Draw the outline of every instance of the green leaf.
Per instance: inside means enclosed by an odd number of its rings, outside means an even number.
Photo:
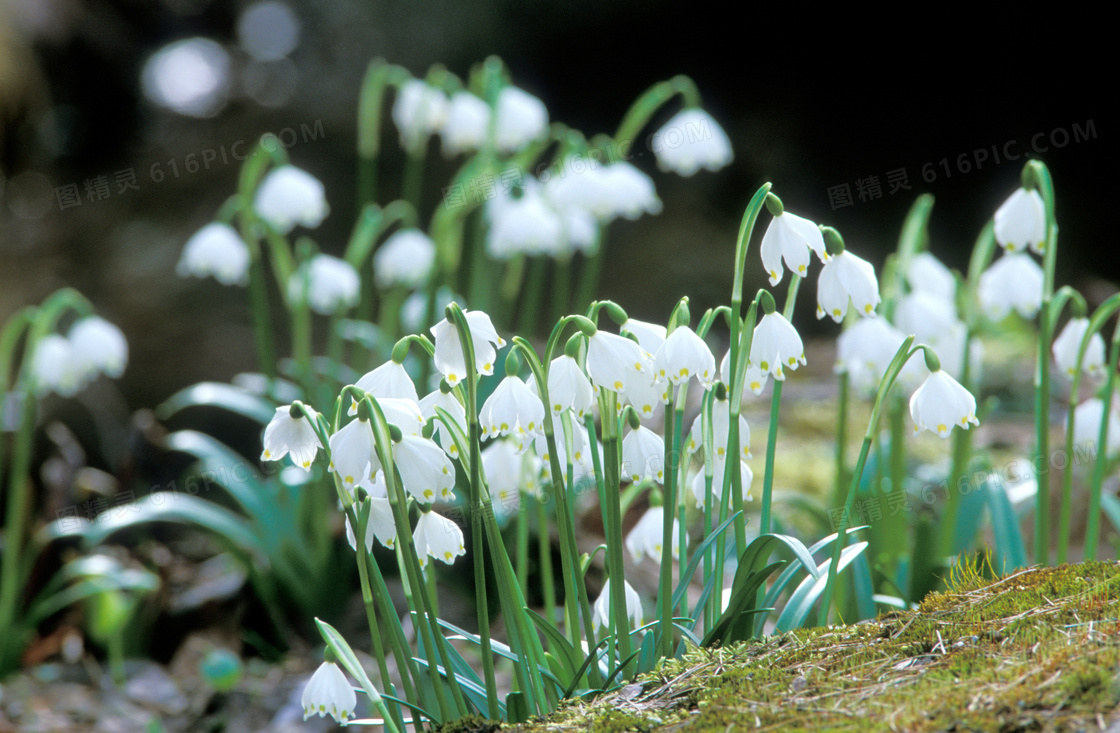
[[[732,593],[727,608],[702,641],[701,646],[708,647],[750,639],[753,635],[754,615],[765,610],[756,606],[758,599],[758,590],[770,575],[788,562],[783,560],[771,564],[760,570],[742,570],[749,565],[741,563],[732,586]]]
[[[315,617],[315,622],[324,641],[348,672],[357,680],[371,702],[384,716],[384,723],[386,731],[395,730],[395,725],[387,713],[383,699],[365,672],[352,649],[343,637],[330,625]]]
[[[775,629],[776,633],[784,633],[796,627],[803,625],[827,585],[827,575],[832,558],[819,565],[816,577],[806,577],[794,592],[778,618]],[[855,558],[867,548],[868,542],[858,542],[843,549],[837,571],[838,576]]]
[[[185,408],[200,406],[220,407],[265,425],[269,422],[275,413],[276,406],[269,401],[247,390],[229,384],[213,382],[202,382],[186,388],[178,392],[158,406],[155,411],[157,417],[165,422]]]
[[[510,692],[506,699],[507,722],[514,724],[520,724],[528,721],[530,717],[529,706],[523,693],[519,692]]]
[[[554,652],[554,658],[562,667],[565,686],[570,682],[578,663],[576,653],[570,642],[549,622],[533,610],[526,608],[529,617],[550,642],[550,650]]]
[[[712,531],[696,549],[692,554],[688,564],[680,576],[677,586],[672,595],[672,608],[680,608],[689,585],[695,573],[711,545],[719,538],[742,512],[741,510],[736,512]],[[702,609],[702,603],[696,607]],[[685,608],[683,612],[688,612]]]

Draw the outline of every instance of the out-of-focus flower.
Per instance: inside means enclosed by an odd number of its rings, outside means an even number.
[[[698,471],[693,477],[691,485],[697,508],[702,509],[707,501],[711,500],[713,507],[717,507],[722,500],[723,485],[726,468],[729,463],[727,459],[717,459],[712,462],[713,470],[712,490],[710,495],[707,491],[706,477],[704,471]],[[751,485],[753,481],[753,471],[745,461],[740,460],[736,462],[740,471],[741,486],[745,501],[754,501],[751,492]],[[732,506],[736,505],[732,499]]]
[[[429,237],[418,229],[404,229],[395,233],[386,240],[373,256],[374,282],[381,289],[399,286],[411,289],[419,288],[426,283],[430,275],[435,258],[435,245]]]
[[[608,578],[604,583],[603,589],[593,605],[593,625],[596,630],[600,627],[609,627],[611,616],[610,579]],[[628,620],[634,628],[642,625],[642,618],[641,600],[636,591],[628,582],[624,580],[624,587]]]
[[[90,315],[77,321],[71,328],[68,334],[76,369],[90,379],[99,372],[111,378],[119,378],[123,373],[128,360],[128,345],[124,335],[118,327],[98,316]]]
[[[304,170],[291,165],[280,165],[267,174],[257,190],[254,200],[254,208],[260,217],[281,234],[288,234],[297,224],[310,228],[317,228],[329,212],[323,184]]]
[[[1096,398],[1089,398],[1075,408],[1074,443],[1077,448],[1097,454],[1099,450],[1098,441],[1100,428],[1103,418],[1104,402]],[[1109,412],[1108,420],[1107,451],[1105,456],[1096,455],[1096,460],[1112,458],[1120,451],[1120,417],[1116,413],[1114,400],[1113,407]]]
[[[876,390],[885,374],[886,370],[906,336],[883,318],[867,319],[861,318],[841,333],[837,341],[837,357],[833,371],[838,374],[846,373],[852,386],[861,393]],[[912,358],[908,364],[917,362]]]
[[[323,315],[331,315],[356,305],[360,297],[360,280],[358,272],[346,261],[329,255],[318,254],[303,264],[292,276],[288,285],[288,298],[293,303],[303,302],[306,292],[306,301],[312,310]]]
[[[1071,318],[1053,343],[1052,348],[1053,357],[1058,368],[1071,378],[1075,375],[1080,345],[1089,326],[1089,318]],[[1099,332],[1092,334],[1082,364],[1083,371],[1093,378],[1102,378],[1105,372],[1105,343]]]
[[[447,109],[446,120],[440,132],[442,141],[442,149],[447,156],[453,156],[463,152],[477,150],[482,146],[486,139],[490,117],[490,109],[482,99],[466,91],[459,91],[452,95]]]
[[[1028,253],[1007,253],[1001,257],[980,276],[978,297],[982,307],[992,321],[1002,321],[1014,308],[1024,319],[1032,319],[1041,307],[1044,276],[1042,269]]]
[[[997,210],[994,217],[994,235],[997,241],[1008,253],[1023,251],[1028,247],[1040,255],[1045,247],[1046,235],[1045,205],[1039,193],[1033,189],[1029,191],[1020,187]]]
[[[906,280],[913,291],[927,293],[950,303],[954,301],[956,292],[956,280],[948,268],[929,252],[920,252],[911,258],[906,274]]]
[[[519,150],[532,140],[542,137],[547,133],[549,121],[547,109],[540,99],[514,86],[507,86],[499,93],[496,109],[497,118],[496,123],[495,141],[499,149],[506,153]]]
[[[48,334],[41,339],[36,346],[32,360],[31,373],[37,395],[43,396],[53,391],[63,397],[73,397],[85,384],[82,372],[77,367],[71,342],[65,337],[58,334]]]
[[[419,79],[409,79],[403,83],[399,89],[392,110],[392,117],[400,133],[401,147],[411,150],[424,143],[430,135],[444,128],[447,120],[449,103],[447,96],[443,91]]]
[[[232,227],[222,222],[212,222],[198,231],[187,241],[175,271],[182,277],[194,276],[199,277],[212,276],[224,285],[247,285],[250,262],[250,253],[246,244]]]
[[[649,508],[625,538],[625,545],[636,561],[640,561],[642,557],[647,555],[657,562],[661,559],[663,547],[663,534],[664,508],[660,506]],[[680,542],[679,521],[674,517],[673,524],[671,545],[673,558],[679,560]]]
[[[679,112],[655,133],[651,145],[661,169],[675,172],[688,178],[702,167],[714,172],[728,165],[733,159],[733,152],[727,135],[720,125],[704,110],[697,108],[688,108]]]

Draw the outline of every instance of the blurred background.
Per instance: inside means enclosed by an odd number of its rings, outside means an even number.
[[[247,297],[243,290],[174,275],[182,246],[234,190],[241,154],[267,131],[282,134],[293,162],[325,181],[332,213],[313,235],[323,251],[340,254],[354,221],[356,103],[360,82],[371,58],[382,57],[422,77],[434,62],[465,78],[471,65],[497,53],[512,71],[513,82],[544,100],[552,118],[592,134],[613,132],[630,103],[651,84],[682,72],[697,81],[706,108],[727,129],[736,157],[731,168],[686,179],[656,171],[651,154],[633,161],[653,176],[665,209],[658,215],[611,226],[601,297],[615,298],[639,317],[664,321],[674,300],[687,293],[699,308],[728,300],[735,235],[746,200],[762,182],[770,180],[790,211],[839,228],[852,249],[879,267],[916,195],[935,194],[931,250],[952,267],[963,269],[979,228],[1016,186],[1023,161],[1038,154],[1054,173],[1061,230],[1058,283],[1071,282],[1095,302],[1111,292],[1120,272],[1105,224],[1113,209],[1106,170],[1114,160],[1114,103],[1089,83],[1106,68],[1083,56],[1061,65],[1005,28],[948,29],[917,40],[904,30],[842,31],[853,19],[801,18],[807,11],[753,11],[749,21],[693,5],[667,2],[309,2],[298,0],[3,0],[0,4],[0,319],[64,285],[76,287],[129,336],[132,362],[119,385],[126,410],[155,405],[179,388],[203,379],[223,380],[254,367]],[[453,168],[432,148],[424,196],[430,214]],[[811,330],[815,286],[802,291],[799,325]],[[751,251],[749,285],[759,286],[757,251]],[[646,135],[677,111],[671,106],[653,121]],[[384,144],[392,148],[397,136],[386,118]]]

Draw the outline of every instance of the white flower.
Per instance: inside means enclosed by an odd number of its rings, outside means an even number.
[[[433,512],[425,512],[421,514],[413,533],[413,539],[421,567],[426,568],[429,555],[451,566],[456,557],[465,555],[464,535],[461,529],[456,523]]]
[[[646,478],[660,483],[664,482],[664,440],[651,430],[640,425],[636,430],[631,430],[622,441],[622,475],[634,483]]]
[[[725,399],[721,400],[717,399],[712,402],[712,450],[706,451],[706,456],[708,460],[716,459],[721,460],[726,458],[730,421],[730,401]],[[687,446],[688,453],[693,453],[703,445],[703,414],[696,416],[690,431]],[[740,460],[744,460],[751,457],[750,448],[750,431],[749,426],[744,416],[740,414],[738,418],[739,426]]]
[[[659,166],[662,170],[675,172],[688,178],[702,167],[712,171],[716,171],[731,163],[733,155],[729,139],[722,127],[704,110],[697,108],[687,108],[678,113],[655,133],[652,144]]]
[[[663,550],[664,514],[664,506],[649,507],[625,538],[625,545],[636,561],[640,561],[644,555],[649,555],[655,562],[660,562]],[[671,543],[673,559],[679,560],[680,548],[680,542],[679,521],[674,517],[673,522]]]
[[[263,439],[262,461],[279,461],[286,455],[290,455],[294,464],[305,470],[309,469],[322,445],[310,421],[314,419],[313,411],[307,407],[303,408],[305,414],[298,418],[292,418],[289,406],[279,406],[265,429]]]
[[[903,297],[899,302],[894,313],[894,322],[903,334],[914,334],[917,341],[936,347],[937,343],[943,336],[951,331],[959,321],[953,301],[930,292],[922,291],[914,291]]]
[[[434,363],[436,368],[453,388],[467,373],[465,357],[457,327],[445,318],[430,328],[434,341]],[[479,374],[488,375],[493,374],[493,364],[497,353],[496,349],[504,346],[505,342],[497,333],[488,315],[481,311],[471,311],[463,310],[472,339],[476,370]]]
[[[1013,308],[1025,319],[1032,319],[1041,307],[1044,276],[1042,269],[1028,253],[1008,254],[1001,257],[981,275],[978,293],[980,304],[991,320],[997,322],[1003,320]]]
[[[393,398],[408,399],[415,403],[419,401],[418,394],[413,382],[402,364],[390,360],[362,376],[354,385],[376,399]],[[356,414],[356,408],[352,405],[350,409],[350,415]]]
[[[419,288],[428,281],[435,259],[435,245],[429,237],[418,229],[403,229],[390,236],[378,249],[373,257],[374,279],[376,285],[383,290],[398,285],[411,289]]]
[[[875,309],[880,301],[877,279],[872,265],[849,251],[844,251],[832,257],[824,266],[818,279],[817,318],[822,318],[827,314],[839,323],[847,313],[849,298],[861,316],[875,316]]]
[[[539,397],[518,376],[507,376],[500,383],[484,404],[479,414],[483,438],[513,435],[522,445],[543,430],[544,406]]]
[[[705,389],[710,389],[716,377],[716,372],[714,356],[707,345],[690,327],[682,325],[675,328],[655,354],[654,363],[654,373],[658,379],[668,379],[674,386],[686,381],[694,376]]]
[[[1072,379],[1076,372],[1077,359],[1081,344],[1089,325],[1089,318],[1071,318],[1053,343],[1052,350],[1056,366]],[[1087,347],[1082,365],[1084,372],[1095,378],[1103,378],[1105,371],[1105,343],[1099,332],[1093,334]]]
[[[778,380],[785,380],[784,367],[795,371],[799,364],[806,364],[802,341],[796,330],[782,314],[776,311],[764,315],[755,328],[752,339],[749,361],[764,373],[768,373]]]
[[[465,410],[452,393],[443,393],[439,388],[420,400],[419,405],[422,415],[425,420],[437,417],[436,407],[442,408],[449,414],[454,422],[465,432],[466,428]],[[440,444],[450,457],[458,458],[458,449],[449,430],[444,424],[441,419],[437,419],[435,425]]]
[[[356,305],[360,297],[360,280],[358,272],[346,261],[329,255],[318,254],[303,264],[292,276],[288,284],[288,299],[294,303],[304,302],[304,293],[311,310],[322,315],[331,315]]]
[[[602,591],[593,604],[593,625],[596,631],[599,627],[609,627],[611,620],[610,581],[609,577],[604,583]],[[624,580],[624,593],[628,619],[633,627],[642,626],[642,618],[641,600],[637,593],[629,583]]]
[[[644,353],[640,346],[633,341],[624,337],[599,330],[588,338],[586,365],[588,376],[595,386],[617,392],[625,392],[628,386],[636,381],[652,379],[644,362]]]
[[[381,466],[380,461],[377,456],[372,429],[368,422],[353,420],[328,438],[330,453],[329,471],[338,474],[345,488],[350,491],[366,480],[373,480],[374,476]]]
[[[955,300],[956,286],[956,280],[948,268],[929,252],[920,252],[911,258],[906,274],[906,280],[913,291],[928,293],[951,303]]]
[[[496,440],[491,443],[481,453],[482,468],[490,491],[491,500],[495,513],[500,519],[516,513],[520,505],[520,494],[523,489],[527,490],[536,482],[527,476],[526,464],[540,460],[528,454],[521,455],[517,446],[509,440]]]
[[[288,234],[297,224],[310,228],[317,228],[329,212],[323,184],[304,170],[289,165],[281,165],[268,173],[257,190],[254,200],[254,208],[259,216],[280,234]]]
[[[490,109],[484,101],[473,94],[461,90],[452,95],[447,111],[445,124],[440,132],[444,154],[450,156],[480,148],[486,140],[490,118]]]
[[[48,334],[41,339],[36,346],[32,362],[31,373],[37,395],[43,396],[52,391],[64,397],[72,397],[85,386],[84,374],[77,367],[71,342],[65,337],[57,334]]]
[[[248,247],[235,230],[227,224],[219,222],[212,222],[198,231],[187,241],[175,271],[182,277],[192,276],[201,277],[212,276],[224,285],[247,285],[250,264],[250,253]]]
[[[974,396],[945,371],[938,370],[931,373],[917,390],[913,394],[910,401],[910,411],[915,427],[915,434],[923,430],[934,432],[943,438],[947,438],[955,425],[968,430],[969,424],[980,425],[975,414],[976,404]]]
[[[375,399],[385,418],[386,422],[399,428],[404,435],[418,436],[422,434],[426,422],[417,402],[409,398],[398,398],[383,397]]]
[[[1028,191],[1020,187],[997,210],[994,217],[994,234],[997,242],[1003,246],[1007,252],[1021,251],[1029,247],[1040,255],[1045,247],[1046,231],[1045,206],[1042,198],[1036,190]]]
[[[540,99],[516,87],[508,86],[501,90],[497,102],[496,111],[497,115],[495,141],[500,151],[507,153],[519,150],[532,140],[543,137],[547,133],[549,121],[547,109]]]
[[[712,463],[713,469],[712,492],[708,494],[705,474],[703,470],[697,472],[693,477],[691,485],[697,508],[702,510],[709,498],[714,502],[713,507],[718,506],[721,501],[727,460],[717,458]],[[745,496],[745,501],[753,501],[753,497],[750,491],[753,480],[753,471],[745,461],[737,461],[740,470],[741,488]],[[732,501],[733,508],[736,502]]]
[[[907,336],[882,318],[861,318],[841,333],[837,341],[837,357],[833,371],[838,374],[847,374],[851,385],[860,392],[874,391],[878,388],[887,368]],[[906,365],[917,364],[920,360],[911,359]]]
[[[657,196],[652,179],[628,162],[618,162],[601,168],[601,175],[608,194],[607,202],[613,216],[621,216],[630,220],[637,220],[643,213],[656,214],[662,210],[662,203]]]
[[[446,501],[454,497],[455,470],[450,458],[437,444],[427,438],[405,434],[393,448],[393,461],[400,475],[403,488],[419,501],[425,503],[432,503],[438,499]]]
[[[763,371],[757,365],[751,364],[748,359],[748,365],[745,371],[744,386],[757,396],[762,393],[769,381],[769,372]],[[730,362],[730,350],[728,350],[721,361],[720,366],[720,378],[727,386],[731,383]]]
[[[305,687],[301,699],[305,720],[316,714],[322,717],[329,713],[339,723],[345,725],[349,718],[354,716],[357,701],[354,690],[338,666],[332,662],[323,662],[310,679]]]
[[[817,225],[811,221],[786,212],[773,218],[764,235],[760,247],[760,252],[763,264],[769,276],[771,285],[776,285],[782,279],[783,271],[782,264],[783,258],[790,271],[802,277],[807,276],[807,268],[810,261],[809,250],[815,252],[822,261],[828,260],[822,233]]]
[[[386,497],[369,497],[370,507],[365,537],[365,544],[368,551],[372,552],[374,536],[384,546],[389,549],[395,549],[397,533],[390,502]],[[356,552],[356,535],[347,515],[346,520],[346,531],[348,543]],[[383,489],[383,474],[379,473],[378,477]]]
[[[641,419],[649,419],[656,414],[657,408],[668,403],[671,397],[670,393],[671,385],[666,381],[655,381],[652,373],[644,372],[628,383],[624,392],[620,393],[617,405],[620,414],[626,403],[632,404]]]
[[[589,441],[587,429],[581,424],[576,422],[571,425],[572,439],[572,447],[570,455],[563,429],[558,425],[554,435],[559,463],[562,468],[570,461],[573,465],[573,477],[577,481],[584,475],[590,475],[594,470],[593,459],[588,449]],[[547,439],[542,433],[535,438],[534,445],[535,450],[541,461],[541,469],[546,477],[551,478],[551,455],[548,449]]]
[[[409,79],[402,84],[398,91],[392,111],[392,117],[400,133],[401,148],[412,150],[424,142],[428,136],[443,128],[447,119],[449,102],[444,92],[422,80],[416,79]]]
[[[486,241],[487,254],[496,259],[508,259],[519,254],[543,254],[556,255],[566,246],[565,225],[560,213],[552,207],[541,193],[539,185],[531,178],[526,181],[520,197],[502,196],[491,199],[486,208],[491,222]]]
[[[639,345],[651,359],[658,351],[666,340],[667,332],[666,326],[629,318],[621,325],[620,330],[629,332],[636,337]]]
[[[123,374],[128,358],[128,344],[121,330],[113,324],[98,316],[92,315],[81,319],[72,326],[68,334],[76,369],[81,373],[91,377],[100,372],[112,378],[118,378]]]
[[[1074,418],[1074,443],[1078,448],[1091,450],[1093,455],[1099,454],[1098,440],[1100,427],[1103,417],[1103,401],[1095,397],[1084,401],[1076,408]],[[1106,458],[1112,458],[1120,449],[1120,418],[1114,408],[1109,413],[1108,419],[1107,452]]]
[[[549,396],[553,415],[558,416],[570,408],[580,420],[591,408],[594,401],[594,391],[590,382],[575,359],[564,354],[551,361],[547,380]]]

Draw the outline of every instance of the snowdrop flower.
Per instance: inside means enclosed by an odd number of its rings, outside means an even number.
[[[644,352],[637,343],[624,337],[599,330],[588,338],[586,365],[588,375],[592,383],[597,387],[623,393],[635,382],[652,378],[644,362]]]
[[[486,241],[487,254],[496,259],[508,259],[519,254],[543,254],[556,255],[566,246],[565,227],[560,213],[553,208],[543,195],[535,179],[528,179],[519,197],[496,197],[488,203],[487,209],[491,224]]]
[[[496,107],[497,114],[495,140],[499,149],[505,153],[513,152],[522,148],[530,141],[542,137],[547,133],[549,121],[547,109],[540,99],[514,86],[506,86],[499,94]]]
[[[446,453],[435,443],[427,438],[406,434],[393,448],[393,461],[400,475],[403,488],[420,502],[429,503],[439,500],[447,501],[454,498],[453,488],[455,481],[454,467]]]
[[[91,377],[99,372],[113,378],[118,378],[123,374],[128,358],[128,344],[121,330],[113,324],[98,316],[92,315],[78,320],[71,328],[68,334],[76,369],[81,373]]]
[[[863,393],[877,390],[886,370],[906,336],[884,319],[878,318],[873,319],[861,318],[841,333],[837,341],[837,357],[833,371],[838,374],[846,373],[853,387]],[[919,360],[911,359],[906,364],[919,364]]]
[[[322,717],[329,713],[338,723],[345,725],[350,717],[354,717],[357,700],[354,690],[338,666],[332,662],[323,662],[310,679],[305,687],[301,699],[305,720],[316,714]]]
[[[527,486],[523,479],[525,472],[525,459],[529,456],[520,454],[518,447],[508,440],[494,440],[481,453],[482,468],[490,491],[491,502],[498,517],[503,518],[514,514],[519,510],[521,490]]]
[[[505,376],[484,404],[479,414],[483,438],[496,438],[500,436],[512,435],[523,445],[543,430],[544,406],[539,397],[516,375]]]
[[[459,336],[457,327],[445,318],[430,328],[434,341],[434,361],[436,369],[444,376],[450,386],[454,387],[467,373],[464,351]],[[497,333],[489,316],[481,311],[469,311],[463,311],[472,338],[476,370],[479,374],[488,375],[493,374],[493,364],[497,354],[497,348],[503,347],[506,343]]]
[[[717,506],[722,500],[723,483],[726,467],[729,462],[725,459],[717,459],[713,463],[713,477],[711,495],[707,491],[706,477],[703,470],[697,472],[693,477],[691,487],[696,504],[696,508],[703,509],[709,500],[713,501],[713,507]],[[745,461],[737,461],[740,472],[741,486],[746,501],[753,501],[753,496],[750,491],[753,480],[753,471]]]
[[[310,421],[315,419],[314,411],[307,407],[302,407],[303,414],[297,418],[292,416],[292,407],[286,405],[277,407],[275,413],[265,429],[263,439],[262,461],[278,461],[287,455],[291,456],[293,464],[305,470],[309,469],[318,452],[323,446]]]
[[[1045,206],[1042,198],[1036,190],[1028,191],[1020,186],[997,210],[994,217],[994,233],[996,240],[1008,253],[1022,251],[1028,247],[1040,255],[1045,247],[1046,235],[1046,225]]]
[[[41,339],[36,346],[32,360],[31,373],[33,382],[36,386],[36,393],[41,397],[53,391],[63,397],[72,397],[85,386],[82,372],[77,368],[71,342],[65,337],[58,334],[48,334]]]
[[[926,291],[915,291],[906,295],[899,301],[894,314],[894,322],[903,334],[915,334],[917,341],[936,347],[936,342],[945,334],[951,331],[959,321],[953,301]]]
[[[1002,320],[1015,308],[1024,319],[1033,319],[1041,306],[1044,275],[1040,266],[1027,253],[1015,254],[1008,253],[1001,257],[981,275],[978,292],[980,304],[991,320],[997,322]]]
[[[220,222],[212,222],[198,231],[187,241],[175,271],[181,277],[195,276],[200,277],[212,276],[224,285],[247,285],[250,262],[250,253],[248,247],[235,230],[227,224]]]
[[[602,591],[593,604],[593,624],[595,631],[600,627],[609,627],[611,620],[610,579],[608,578],[604,583]],[[624,589],[628,619],[633,627],[642,626],[642,618],[641,600],[637,593],[629,583],[624,580]]]
[[[372,429],[368,422],[356,419],[341,428],[328,438],[330,457],[328,470],[339,475],[345,489],[352,492],[356,486],[367,480],[373,480],[376,473],[382,467],[377,456]]]
[[[817,315],[819,320],[827,314],[837,323],[841,322],[847,311],[849,298],[861,316],[875,316],[875,309],[880,301],[877,279],[872,265],[861,258],[845,250],[831,257],[821,271],[818,282]]]
[[[430,135],[442,129],[445,125],[447,119],[449,102],[445,92],[419,79],[409,79],[399,88],[392,111],[392,117],[400,133],[401,146],[407,150],[412,150],[423,144]]]
[[[1104,402],[1096,398],[1091,398],[1081,403],[1075,410],[1074,437],[1074,444],[1080,448],[1090,450],[1095,454],[1099,451],[1098,441],[1100,428],[1103,417]],[[1110,458],[1120,451],[1120,417],[1113,408],[1109,412],[1108,419],[1107,452],[1105,458]]]
[[[404,229],[393,234],[378,249],[373,257],[374,281],[379,288],[386,289],[395,286],[402,286],[409,289],[419,288],[428,281],[435,259],[435,245],[429,237],[418,229]]]
[[[386,398],[377,398],[377,404],[385,418],[386,422],[399,428],[403,435],[421,436],[425,425],[425,419],[417,402],[409,398]]]
[[[633,334],[637,339],[639,345],[651,360],[665,342],[667,334],[667,327],[633,318],[628,318],[619,329]]]
[[[956,291],[956,280],[948,268],[929,252],[921,252],[911,258],[906,274],[906,280],[913,291],[927,293],[950,303],[954,302]]]
[[[486,140],[490,118],[490,109],[482,99],[466,91],[460,91],[452,95],[447,109],[446,120],[440,132],[444,154],[450,157],[466,151],[478,150]]]
[[[647,555],[656,562],[660,562],[663,548],[663,537],[664,507],[659,506],[648,509],[625,538],[625,546],[637,562]],[[672,532],[672,558],[679,560],[680,541],[679,524],[678,520],[674,518]]]
[[[706,451],[706,459],[715,459],[722,460],[726,458],[730,421],[730,401],[717,399],[713,401],[712,416],[712,443],[711,450]],[[689,453],[693,453],[703,445],[703,414],[695,418],[688,437],[687,449]],[[744,416],[740,414],[738,419],[739,425],[740,460],[751,458],[750,447],[750,431],[749,426]]]
[[[707,345],[690,327],[684,325],[676,327],[657,351],[654,360],[654,373],[658,379],[667,379],[674,385],[687,382],[691,377],[695,377],[705,389],[710,389],[716,377],[714,356]]]
[[[784,212],[773,218],[764,235],[760,247],[760,253],[764,267],[769,275],[771,285],[776,285],[781,281],[783,272],[782,263],[783,259],[790,271],[802,277],[806,276],[810,260],[809,251],[814,251],[822,262],[827,262],[829,257],[826,251],[822,233],[817,225],[810,220]]]
[[[915,427],[915,435],[925,429],[936,433],[943,438],[947,438],[955,425],[968,430],[969,424],[980,425],[975,414],[976,404],[974,396],[945,371],[938,369],[930,374],[923,383],[913,394],[910,401],[910,411]]]
[[[799,364],[806,364],[802,340],[792,325],[780,312],[775,312],[764,315],[755,328],[752,340],[749,361],[764,373],[768,373],[778,380],[785,380],[784,367],[795,371]]]
[[[354,385],[376,399],[393,398],[407,399],[413,402],[419,402],[418,394],[414,383],[402,364],[389,360],[361,377]],[[356,414],[356,407],[352,404],[349,415]]]
[[[675,115],[653,136],[651,145],[657,158],[659,168],[689,177],[702,167],[714,172],[729,164],[733,158],[730,142],[724,130],[707,112],[698,108],[687,108]]]
[[[658,413],[658,408],[668,403],[671,397],[670,392],[671,387],[667,381],[655,381],[651,372],[643,372],[640,376],[631,381],[620,395],[617,405],[619,414],[628,402],[633,407],[641,420],[648,420]]]
[[[563,469],[569,461],[573,464],[573,478],[576,483],[584,476],[592,476],[594,471],[593,459],[589,449],[589,439],[586,427],[577,422],[573,422],[571,426],[572,438],[570,455],[564,433],[558,426],[554,436],[559,462]],[[551,479],[551,457],[545,436],[541,434],[536,437],[534,444],[535,451],[540,461],[540,468],[546,478]],[[600,444],[599,451],[601,457],[602,449]]]
[[[769,381],[769,372],[763,371],[757,365],[751,364],[748,359],[748,365],[745,372],[745,377],[744,386],[757,396],[762,393]],[[730,350],[728,350],[721,361],[720,366],[720,378],[726,385],[730,385],[731,381],[730,366]]]
[[[322,315],[331,315],[356,305],[360,297],[360,280],[358,272],[346,261],[329,255],[318,254],[303,264],[291,278],[288,284],[288,299],[294,303],[302,303],[306,292],[306,300],[313,311]]]
[[[633,482],[638,482],[644,477],[662,484],[664,480],[664,466],[663,462],[664,444],[663,439],[651,430],[640,425],[636,430],[631,430],[622,441],[622,467],[623,475]]]
[[[564,354],[551,361],[547,380],[549,396],[553,415],[558,417],[566,410],[571,410],[580,421],[592,407],[594,400],[594,390],[589,380],[573,357]]]
[[[384,546],[389,549],[395,549],[397,533],[390,502],[384,495],[378,496],[373,494],[379,489],[383,495],[385,490],[383,471],[379,472],[377,481],[372,484],[371,495],[368,500],[370,507],[365,537],[364,539],[367,551],[372,552],[374,537]],[[346,531],[348,543],[353,550],[357,550],[355,531],[346,516]]]
[[[603,179],[608,192],[608,202],[612,216],[621,216],[630,220],[636,220],[645,213],[656,214],[662,210],[662,203],[657,196],[652,179],[628,162],[618,162],[601,168]]]
[[[456,523],[433,512],[425,512],[421,514],[413,533],[413,539],[421,567],[426,568],[429,556],[451,565],[456,557],[465,555],[464,535],[461,529]]]
[[[317,228],[329,212],[323,184],[304,170],[290,165],[280,165],[268,173],[257,190],[254,200],[254,208],[259,216],[280,234],[288,234],[297,224],[310,228]]]
[[[447,412],[458,426],[466,432],[466,425],[465,410],[452,393],[443,393],[440,389],[436,389],[418,402],[424,421],[438,416],[435,408],[440,407]],[[456,445],[448,429],[441,420],[437,418],[435,425],[440,444],[450,457],[457,458],[459,453]]]
[[[1076,372],[1077,358],[1083,338],[1089,326],[1089,318],[1071,318],[1053,343],[1052,351],[1056,366],[1072,379]],[[1099,332],[1093,334],[1087,347],[1082,365],[1084,371],[1095,379],[1103,378],[1105,371],[1105,346],[1104,341]]]

